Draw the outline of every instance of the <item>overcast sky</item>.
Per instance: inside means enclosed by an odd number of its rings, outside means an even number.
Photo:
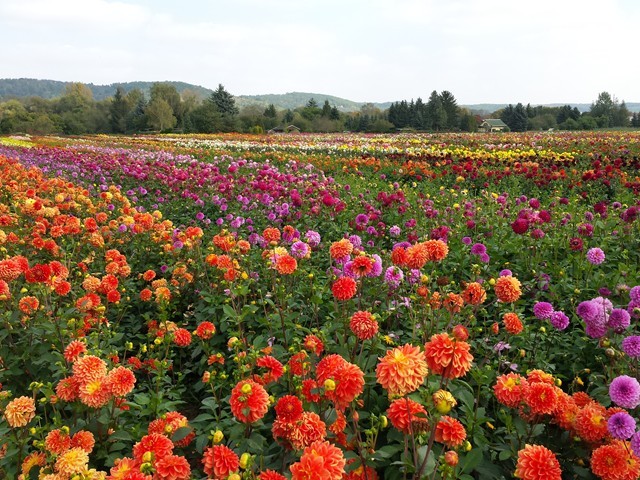
[[[621,100],[640,102],[640,0],[627,0],[192,0],[0,0],[0,78],[37,78],[103,84],[139,80],[153,81],[176,80],[214,88],[220,83],[233,95],[298,92],[324,93],[358,101],[389,101],[429,96],[431,91],[450,90],[461,104],[488,103],[589,103],[596,99],[599,92],[607,91]]]

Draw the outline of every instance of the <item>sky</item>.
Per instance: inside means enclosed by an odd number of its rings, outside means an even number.
[[[460,104],[499,103],[592,103],[603,90],[626,102],[640,102],[640,74],[639,47],[640,2],[634,0],[174,0],[0,0],[0,78],[33,78],[103,84],[131,81],[182,81],[214,89],[221,83],[233,95],[297,92],[323,93],[361,102],[380,102],[416,98],[427,99],[432,91],[450,90]]]

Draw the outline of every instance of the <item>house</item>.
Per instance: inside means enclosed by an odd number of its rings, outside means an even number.
[[[300,133],[300,128],[294,125],[290,125],[286,127],[279,126],[275,127],[274,128],[267,131],[267,133],[271,134],[276,133]]]
[[[498,132],[509,131],[509,127],[500,119],[486,119],[479,125],[478,129],[479,131],[488,132]]]

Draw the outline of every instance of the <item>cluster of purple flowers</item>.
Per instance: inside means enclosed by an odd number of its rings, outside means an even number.
[[[547,302],[537,302],[532,309],[535,317],[541,320],[549,320],[550,322],[556,329],[561,331],[566,329],[570,322],[568,317],[563,311],[556,311],[551,303]]]

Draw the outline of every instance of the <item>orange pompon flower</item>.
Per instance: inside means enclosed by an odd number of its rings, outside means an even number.
[[[425,243],[419,243],[407,247],[404,253],[404,263],[408,267],[412,269],[420,269],[431,259],[429,251],[427,248]]]
[[[118,397],[124,396],[132,391],[136,382],[136,378],[133,372],[129,369],[120,365],[110,371],[107,376],[107,381],[111,394]]]
[[[428,430],[428,425],[427,412],[424,406],[406,397],[394,400],[390,405],[386,413],[394,428],[405,434],[418,433]]]
[[[575,422],[580,409],[576,404],[572,397],[564,392],[558,392],[558,399],[555,411],[553,415],[553,421],[563,429],[570,431],[575,430]]]
[[[355,279],[348,277],[344,276],[339,278],[333,283],[331,288],[333,295],[335,299],[341,301],[345,301],[351,299],[356,293],[357,289],[357,285]]]
[[[326,441],[316,441],[304,450],[299,462],[294,463],[290,468],[292,475],[292,480],[311,480],[315,479],[332,480],[341,480],[344,472],[344,467],[346,462],[342,451],[338,448]]]
[[[480,284],[476,282],[470,282],[467,286],[461,295],[465,303],[472,305],[478,305],[483,303],[486,299],[486,292]]]
[[[155,461],[172,454],[173,452],[174,445],[168,437],[157,433],[153,433],[143,437],[140,441],[133,446],[133,453],[135,460],[141,463],[145,454],[150,453]]]
[[[320,356],[324,350],[324,344],[320,338],[316,335],[310,334],[305,337],[303,344],[303,346],[307,351],[315,353],[315,355]]]
[[[230,400],[231,410],[236,419],[244,423],[251,423],[263,417],[268,412],[269,396],[263,386],[252,380],[242,380],[233,388]]]
[[[139,295],[141,300],[144,301],[149,301],[151,298],[153,293],[150,289],[146,288],[142,290],[141,290]]]
[[[394,265],[401,267],[407,265],[407,260],[406,249],[400,246],[396,246],[392,251],[391,256],[391,260]]]
[[[18,278],[24,271],[28,270],[28,263],[27,265],[27,269],[22,268],[19,262],[14,258],[10,258],[8,259],[0,261],[0,279],[7,282],[12,281]]]
[[[443,260],[448,254],[449,250],[448,246],[444,241],[440,240],[427,240],[424,244],[429,256],[429,261],[439,262]]]
[[[366,311],[357,311],[351,316],[349,327],[359,340],[364,341],[372,338],[377,334],[379,327],[378,323],[370,312]]]
[[[316,368],[317,381],[320,385],[325,387],[325,397],[334,402],[337,409],[344,409],[363,391],[364,383],[364,375],[361,369],[356,365],[348,362],[341,356],[337,354],[333,354],[327,356],[320,361]]]
[[[77,379],[73,376],[61,379],[56,387],[56,394],[58,398],[64,401],[70,402],[76,400],[78,397],[78,393],[79,385]]]
[[[29,473],[33,467],[42,467],[46,465],[46,456],[44,452],[33,452],[26,456],[22,463],[21,470],[22,474],[25,478],[29,478]]]
[[[368,275],[373,269],[374,263],[374,259],[366,255],[360,255],[353,260],[351,267],[351,269],[356,276],[360,277]]]
[[[210,477],[216,480],[221,480],[226,479],[232,473],[238,471],[239,467],[239,458],[235,452],[229,448],[223,445],[213,445],[215,446],[206,448],[203,454],[202,462],[204,465],[204,472]]]
[[[303,376],[307,374],[310,369],[310,365],[308,361],[308,354],[304,350],[295,354],[289,359],[288,364],[290,370],[293,375]]]
[[[402,396],[417,390],[423,383],[429,371],[422,351],[417,347],[407,344],[388,351],[384,357],[380,359],[376,369],[376,376],[377,380],[385,389],[390,397],[398,396]]]
[[[473,356],[470,352],[470,344],[453,338],[446,333],[434,334],[425,346],[425,356],[429,369],[434,373],[439,374],[447,378],[459,378],[465,375],[470,369]]]
[[[71,448],[79,448],[90,454],[93,449],[95,444],[95,439],[92,433],[88,431],[84,430],[79,430],[71,439]]]
[[[156,471],[154,476],[159,480],[189,480],[191,473],[190,466],[186,458],[176,455],[168,455],[158,460],[154,466]]]
[[[260,376],[256,376],[255,380],[260,384],[265,385],[271,382],[275,382],[282,376],[284,372],[284,368],[281,362],[272,356],[267,355],[257,359],[256,363],[256,367],[263,368],[267,370],[267,372]]]
[[[79,398],[81,402],[90,407],[95,408],[99,408],[105,405],[109,400],[111,396],[109,385],[107,381],[107,376],[90,380],[87,382],[80,383],[79,388]]]
[[[527,375],[527,379],[529,383],[545,383],[551,385],[555,385],[555,379],[551,374],[547,373],[542,370],[538,369],[530,370]]]
[[[277,228],[273,227],[268,227],[263,230],[263,231],[262,235],[265,240],[270,243],[273,242],[277,243],[280,239],[281,237],[281,233]]]
[[[61,478],[69,478],[74,475],[82,472],[87,469],[87,464],[89,460],[88,453],[80,448],[72,448],[58,457],[55,464],[55,469],[58,474],[64,476]]]
[[[71,437],[60,429],[54,429],[48,433],[45,439],[45,449],[49,452],[54,455],[59,455],[63,453],[71,448]]]
[[[80,383],[87,383],[93,380],[101,379],[105,377],[107,373],[107,367],[105,362],[101,359],[92,355],[87,355],[78,358],[73,364],[72,367],[73,374]]]
[[[208,321],[202,321],[197,327],[194,334],[203,340],[207,340],[211,338],[216,332],[216,328],[214,324]]]
[[[332,259],[337,260],[344,260],[353,252],[354,246],[348,239],[344,238],[331,244],[329,251],[330,255]]]
[[[27,315],[31,315],[32,313],[36,312],[39,306],[39,301],[36,297],[32,296],[25,296],[20,299],[18,304],[19,310],[23,313]]]
[[[594,399],[589,396],[586,392],[579,391],[572,394],[572,397],[577,406],[581,408],[595,401],[594,400]]]
[[[154,420],[149,424],[148,431],[149,434],[156,433],[171,437],[175,431],[181,428],[191,428],[189,425],[188,420],[185,416],[175,411],[171,411]],[[192,429],[183,439],[175,442],[175,445],[179,447],[186,447],[195,438],[195,434]]]
[[[259,479],[257,480],[287,480],[285,476],[273,470],[267,469],[259,474],[257,478]]]
[[[320,400],[320,396],[318,392],[318,385],[316,381],[311,379],[305,379],[302,383],[302,393],[306,401],[310,403],[316,403]]]
[[[531,445],[527,444],[523,449],[518,452],[518,457],[515,476],[521,480],[561,480],[561,471],[559,463],[554,453],[546,447],[539,445]]]
[[[442,306],[450,313],[457,313],[461,310],[464,305],[463,297],[459,295],[452,292],[449,292],[442,302]]]
[[[509,275],[499,277],[496,281],[494,288],[498,300],[505,303],[512,303],[517,301],[522,294],[520,281],[516,278]]]
[[[192,338],[190,332],[184,328],[177,328],[173,333],[173,340],[176,345],[182,347],[187,347],[191,342]]]
[[[460,421],[452,417],[446,415],[441,417],[436,426],[435,436],[435,440],[445,445],[450,448],[454,448],[461,445],[466,438],[466,430]]]
[[[74,340],[65,348],[64,353],[64,357],[67,362],[72,363],[81,355],[87,352],[86,346],[82,341]]]
[[[154,280],[156,276],[156,272],[153,270],[146,270],[142,276],[143,279],[148,282]]]
[[[583,407],[577,414],[574,425],[576,433],[583,439],[588,442],[595,443],[603,439],[608,434],[607,415],[606,409],[601,405],[595,402],[591,402]]]
[[[304,412],[296,421],[287,421],[277,417],[273,423],[272,430],[273,438],[283,444],[285,448],[297,450],[302,450],[316,441],[323,440],[326,436],[326,425],[315,412]]]
[[[615,440],[609,444],[601,446],[594,450],[591,456],[591,469],[594,474],[604,480],[634,480],[640,477],[640,460],[622,440]]]
[[[15,428],[25,427],[35,416],[35,403],[33,398],[22,396],[17,398],[16,398],[7,404],[4,413],[5,418],[10,427]]]
[[[509,333],[513,335],[517,335],[522,332],[523,328],[523,324],[517,314],[512,312],[508,312],[503,315],[503,323],[505,328]]]
[[[555,386],[540,382],[533,383],[529,382],[529,387],[525,390],[524,399],[532,414],[550,414],[554,412],[556,408],[558,395],[557,395]]]
[[[496,379],[496,383],[493,387],[494,393],[498,401],[507,407],[514,408],[518,407],[523,400],[525,391],[528,387],[528,383],[525,377],[514,373],[509,373],[500,376]]]
[[[9,286],[7,282],[1,279],[0,280],[0,301],[5,301],[10,299],[11,298],[11,294]]]
[[[275,268],[280,274],[284,275],[288,275],[294,273],[297,268],[297,260],[293,257],[287,254],[283,255],[278,255],[275,260]]]
[[[286,422],[292,422],[297,420],[301,417],[304,410],[301,400],[299,398],[292,395],[285,395],[279,399],[275,406],[275,410],[277,418]]]

